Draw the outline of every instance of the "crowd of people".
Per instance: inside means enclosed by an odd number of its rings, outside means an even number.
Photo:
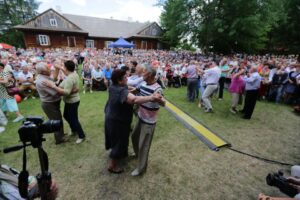
[[[131,176],[138,176],[146,171],[149,151],[157,120],[157,115],[160,107],[165,105],[163,90],[170,87],[179,88],[186,85],[186,99],[190,102],[198,101],[198,107],[203,108],[205,113],[213,113],[214,110],[211,99],[217,96],[218,100],[223,101],[225,88],[231,95],[231,105],[228,105],[228,109],[231,113],[236,114],[244,96],[243,109],[239,110],[243,115],[243,119],[251,119],[257,100],[264,100],[293,105],[296,112],[300,112],[300,57],[294,56],[280,56],[266,55],[262,56],[236,55],[226,56],[213,54],[209,55],[204,55],[187,51],[133,50],[128,53],[117,52],[107,49],[100,50],[92,49],[26,49],[12,49],[10,50],[0,50],[0,98],[1,102],[0,119],[0,133],[5,130],[5,126],[8,122],[6,116],[9,112],[16,113],[16,118],[12,122],[18,122],[24,119],[18,107],[15,95],[19,95],[25,100],[39,97],[42,109],[49,119],[58,120],[66,120],[70,127],[71,131],[70,135],[78,135],[76,143],[80,145],[85,139],[86,135],[80,122],[78,110],[80,103],[80,85],[82,80],[83,89],[82,93],[108,90],[108,98],[105,108],[105,146],[107,150],[111,150],[108,170],[112,173],[120,173],[124,171],[120,161],[128,156],[128,146],[132,120],[135,112],[137,119],[137,123],[133,129],[131,138],[135,155],[138,160],[136,169],[132,171]],[[55,133],[55,144],[66,142],[63,125],[60,130]],[[64,102],[64,110],[62,115],[60,107],[62,98]]]

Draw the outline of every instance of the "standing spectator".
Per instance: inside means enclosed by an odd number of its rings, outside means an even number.
[[[219,79],[221,75],[221,71],[218,67],[213,61],[210,65],[209,63],[209,69],[207,69],[204,71],[204,75],[203,77],[205,84],[206,87],[202,96],[203,103],[205,107],[205,112],[210,113],[214,112],[213,111],[213,108],[211,104],[210,99],[211,95],[217,90],[218,86]]]
[[[37,64],[37,71],[38,77],[36,81],[36,87],[40,97],[41,102],[41,106],[44,112],[47,116],[49,120],[61,120],[62,122],[62,115],[60,109],[61,96],[59,94],[55,89],[47,87],[42,83],[45,81],[53,81],[50,76],[51,73],[50,68],[48,68],[46,63],[42,62]],[[60,144],[60,143],[64,142],[64,135],[63,122],[62,125],[59,131],[54,132],[54,133],[56,144]]]
[[[268,100],[273,101],[275,100],[276,103],[280,103],[281,102],[281,98],[283,95],[283,91],[286,84],[288,80],[287,79],[288,74],[285,71],[284,67],[280,68],[282,69],[279,68],[272,78],[272,82],[270,84],[270,91],[269,93]]]
[[[294,103],[295,97],[296,97],[297,87],[297,78],[300,74],[300,66],[299,64],[295,66],[295,71],[291,71],[288,75],[288,80],[285,91],[285,102],[288,103]]]
[[[227,59],[225,59],[220,62],[220,66],[219,67],[221,71],[221,76],[219,80],[219,100],[223,100],[223,92],[226,79],[227,75],[227,74],[229,71],[230,70],[228,65],[227,64]]]
[[[1,109],[0,110],[0,133],[4,132],[5,131],[5,127],[3,127],[7,125],[7,119],[5,115]]]
[[[9,72],[4,72],[4,64],[0,63],[0,103],[2,106],[2,110],[4,113],[8,111],[11,112],[15,112],[17,116],[17,118],[12,121],[14,122],[18,122],[24,119],[18,108],[17,102],[16,101],[14,97],[9,95],[6,88],[8,86],[9,82],[10,75]]]
[[[163,106],[165,105],[165,101],[162,99],[157,102],[149,102],[141,104],[138,111],[138,121],[136,125],[132,134],[132,140],[133,148],[135,153],[138,158],[138,163],[136,169],[130,174],[133,176],[138,176],[146,170],[147,166],[149,152],[157,120],[157,115],[161,104]],[[145,72],[144,77],[145,83],[142,84],[140,88],[140,94],[145,97],[153,95],[156,93],[162,94],[162,89],[160,85],[156,82],[155,78],[156,74],[156,70],[149,65],[145,65]]]
[[[64,112],[63,116],[68,123],[71,129],[73,135],[74,134],[78,134],[78,139],[76,140],[76,144],[79,144],[83,142],[85,138],[85,134],[79,121],[78,116],[78,108],[80,103],[79,88],[79,77],[77,73],[75,71],[75,64],[73,61],[69,60],[64,63],[64,69],[63,69],[66,74],[66,77],[59,86],[57,86],[51,81],[45,81],[43,82],[45,85],[54,89],[61,95],[65,97],[63,98],[65,103]],[[71,92],[75,90],[78,89],[77,92]],[[59,70],[57,66],[56,71]]]
[[[244,114],[243,118],[246,119],[251,119],[252,114],[254,110],[256,102],[258,95],[258,91],[260,87],[261,81],[261,77],[257,71],[257,68],[253,67],[251,67],[250,70],[244,78],[245,84],[246,84],[245,88],[246,92],[245,98],[244,107],[242,111]]]
[[[198,82],[198,78],[197,69],[194,61],[191,61],[188,67],[187,68],[187,97],[190,102],[193,102],[196,96],[195,91],[197,87]]]

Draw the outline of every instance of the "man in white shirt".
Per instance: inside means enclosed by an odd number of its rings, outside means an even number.
[[[24,100],[28,100],[27,99],[30,95],[34,100],[35,98],[36,88],[34,83],[34,79],[33,75],[29,70],[27,66],[25,66],[22,68],[22,72],[19,73],[18,78],[20,86],[20,92],[25,96]],[[27,90],[29,93],[29,95],[24,93]]]
[[[205,112],[208,113],[212,113],[213,111],[213,109],[209,97],[217,90],[218,86],[218,83],[221,76],[221,71],[219,67],[213,62],[210,64],[209,65],[209,69],[205,70],[204,73],[204,77],[203,77],[206,87],[202,96],[202,98],[205,108]]]

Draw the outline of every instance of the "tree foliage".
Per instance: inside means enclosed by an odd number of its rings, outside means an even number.
[[[176,45],[181,41],[188,38],[190,42],[205,51],[211,51],[223,53],[239,52],[256,53],[269,48],[274,50],[276,47],[284,45],[292,50],[299,46],[299,40],[300,34],[299,27],[300,12],[296,10],[300,7],[299,0],[289,0],[285,1],[279,0],[190,0],[167,0],[162,3],[163,7],[163,11],[161,17],[161,25],[166,31],[164,35],[165,41],[172,41],[168,44],[172,46]],[[286,33],[291,37],[287,41],[282,33],[288,30],[292,31],[293,35]]]
[[[0,42],[5,42],[15,46],[24,46],[22,36],[23,38],[22,33],[13,29],[13,26],[21,24],[32,18],[38,14],[37,12],[38,6],[39,8],[40,3],[34,0],[0,0]]]

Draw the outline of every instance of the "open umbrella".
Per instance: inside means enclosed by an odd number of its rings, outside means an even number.
[[[0,43],[0,49],[11,49],[14,47],[10,45],[5,43]]]

